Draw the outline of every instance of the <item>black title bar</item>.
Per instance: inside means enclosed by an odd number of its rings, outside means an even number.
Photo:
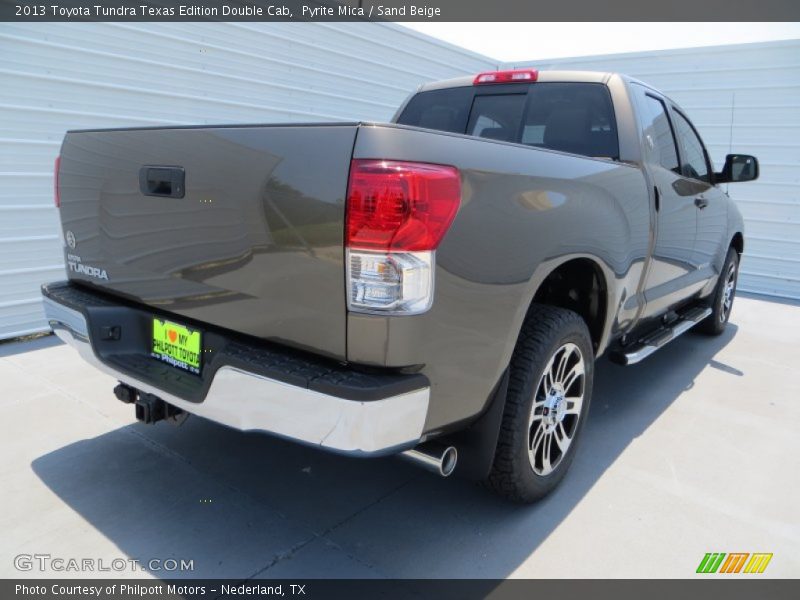
[[[240,21],[260,22],[313,21],[325,22],[342,21],[494,22],[578,21],[587,22],[617,21],[638,22],[678,21],[687,22],[712,21],[800,21],[800,2],[795,0],[666,0],[661,2],[638,0],[421,0],[417,2],[402,0],[80,0],[0,0],[0,21],[13,22],[125,21],[133,22]]]

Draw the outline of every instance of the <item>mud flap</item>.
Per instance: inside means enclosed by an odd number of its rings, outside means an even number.
[[[481,481],[487,478],[491,469],[498,441],[508,387],[509,379],[509,371],[507,367],[489,398],[486,411],[466,429],[447,436],[442,440],[457,447],[459,460],[453,475],[475,481]]]

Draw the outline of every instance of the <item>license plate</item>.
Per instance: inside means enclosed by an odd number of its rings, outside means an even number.
[[[173,366],[196,374],[200,374],[201,350],[201,332],[176,323],[164,320],[153,318],[152,325],[152,346],[151,355],[156,358]]]

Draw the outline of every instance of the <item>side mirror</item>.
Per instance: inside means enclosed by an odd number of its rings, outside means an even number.
[[[743,182],[750,181],[757,179],[759,175],[759,168],[758,161],[754,156],[739,154],[728,154],[722,171],[715,174],[715,183]]]

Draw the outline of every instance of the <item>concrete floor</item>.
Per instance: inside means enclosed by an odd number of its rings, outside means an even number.
[[[522,507],[508,504],[466,481],[440,479],[395,459],[361,460],[338,457],[257,434],[244,434],[192,417],[179,429],[163,423],[149,427],[135,423],[132,408],[113,399],[113,380],[83,364],[75,352],[52,337],[0,345],[0,451],[0,577],[26,576],[13,568],[14,555],[44,553],[54,557],[112,559],[193,558],[196,577],[404,577],[691,577],[705,552],[774,552],[764,577],[800,577],[800,366],[800,306],[739,297],[728,330],[719,339],[687,334],[638,366],[623,368],[600,361],[590,420],[571,471],[558,491],[536,506]],[[126,570],[119,574],[145,577],[166,575]],[[44,576],[81,576],[77,573],[52,572]]]

